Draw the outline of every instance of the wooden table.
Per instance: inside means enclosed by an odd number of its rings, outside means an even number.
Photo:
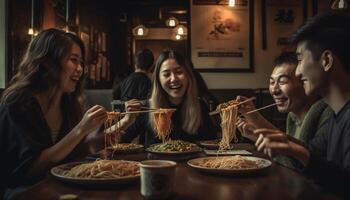
[[[228,177],[209,175],[196,171],[187,165],[186,161],[177,161],[178,165],[176,169],[176,174],[174,187],[175,193],[173,199],[183,199],[214,200],[218,199],[223,200],[228,200],[237,199],[242,200],[246,199],[250,200],[257,199],[280,199],[284,200],[297,199],[337,199],[337,197],[328,193],[321,192],[319,188],[313,183],[299,174],[293,171],[274,163],[266,175],[239,177]],[[67,194],[74,194],[78,195],[80,200],[110,199],[131,200],[136,200],[143,199],[140,193],[140,185],[139,181],[128,185],[99,188],[93,187],[86,187],[69,184],[60,181],[49,175],[47,178],[32,187],[21,196],[21,199],[50,200],[54,200],[59,199],[60,195]],[[121,159],[140,161],[147,159],[146,153],[139,153],[120,156]]]

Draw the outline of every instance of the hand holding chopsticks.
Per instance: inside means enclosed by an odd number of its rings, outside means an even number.
[[[250,98],[249,98],[243,101],[236,104],[236,106],[237,106],[241,105],[250,101],[252,101],[256,99],[256,97],[252,97]],[[209,115],[213,115],[218,114],[221,112],[219,111],[213,111],[209,113]]]

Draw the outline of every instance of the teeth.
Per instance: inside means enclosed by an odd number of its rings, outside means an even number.
[[[177,89],[181,88],[181,86],[170,86],[170,89]]]
[[[282,98],[275,98],[274,100],[277,102],[283,102],[287,100],[288,99]]]
[[[80,78],[73,78],[72,76],[71,80],[76,81],[80,80],[78,79]]]

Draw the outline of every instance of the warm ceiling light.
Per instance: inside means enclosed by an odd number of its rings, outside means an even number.
[[[236,3],[235,4],[235,0],[229,0],[229,7],[234,7]]]
[[[174,27],[179,23],[177,19],[175,17],[171,17],[166,21],[166,25],[169,27]]]
[[[29,28],[28,31],[28,35],[34,35],[34,29],[33,28]]]
[[[345,0],[334,0],[331,6],[332,9],[335,10],[340,10],[347,9],[348,7],[348,2]]]
[[[172,20],[169,20],[169,25],[170,27],[174,27],[176,24],[175,20],[174,19],[170,19]]]
[[[141,27],[137,29],[137,35],[139,36],[143,36],[144,34],[144,29]]]
[[[133,30],[133,35],[136,36],[144,36],[148,34],[148,30],[145,26],[141,25],[136,26]]]
[[[185,35],[186,33],[186,27],[182,25],[178,25],[176,28],[176,34],[181,35]]]
[[[178,32],[179,35],[183,35],[184,34],[184,30],[183,27],[179,27],[177,32]]]
[[[180,40],[181,38],[181,36],[177,34],[175,37],[176,40]]]

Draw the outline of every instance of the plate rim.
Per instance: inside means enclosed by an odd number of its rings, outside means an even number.
[[[118,183],[130,181],[135,180],[140,178],[140,173],[136,176],[126,176],[118,178],[84,178],[70,177],[64,176],[55,172],[55,170],[60,169],[58,168],[63,167],[71,165],[75,166],[79,164],[90,163],[95,161],[74,161],[76,162],[71,162],[62,164],[55,166],[50,169],[50,174],[56,178],[60,179],[61,180],[74,183],[85,184],[95,184],[114,183]],[[139,164],[141,162],[136,161],[122,160],[117,160],[131,163],[135,163]]]
[[[240,157],[248,158],[246,157],[251,158],[263,160],[268,163],[268,165],[263,167],[258,168],[242,169],[222,169],[203,167],[199,166],[192,163],[190,162],[193,162],[197,160],[209,158],[216,158],[217,156],[208,156],[196,158],[192,159],[187,161],[187,165],[195,169],[207,172],[218,174],[222,173],[227,174],[232,174],[247,173],[258,172],[271,167],[272,166],[272,162],[270,160],[255,156],[245,155]],[[220,157],[232,157],[235,155],[228,155],[226,156],[218,156]]]

